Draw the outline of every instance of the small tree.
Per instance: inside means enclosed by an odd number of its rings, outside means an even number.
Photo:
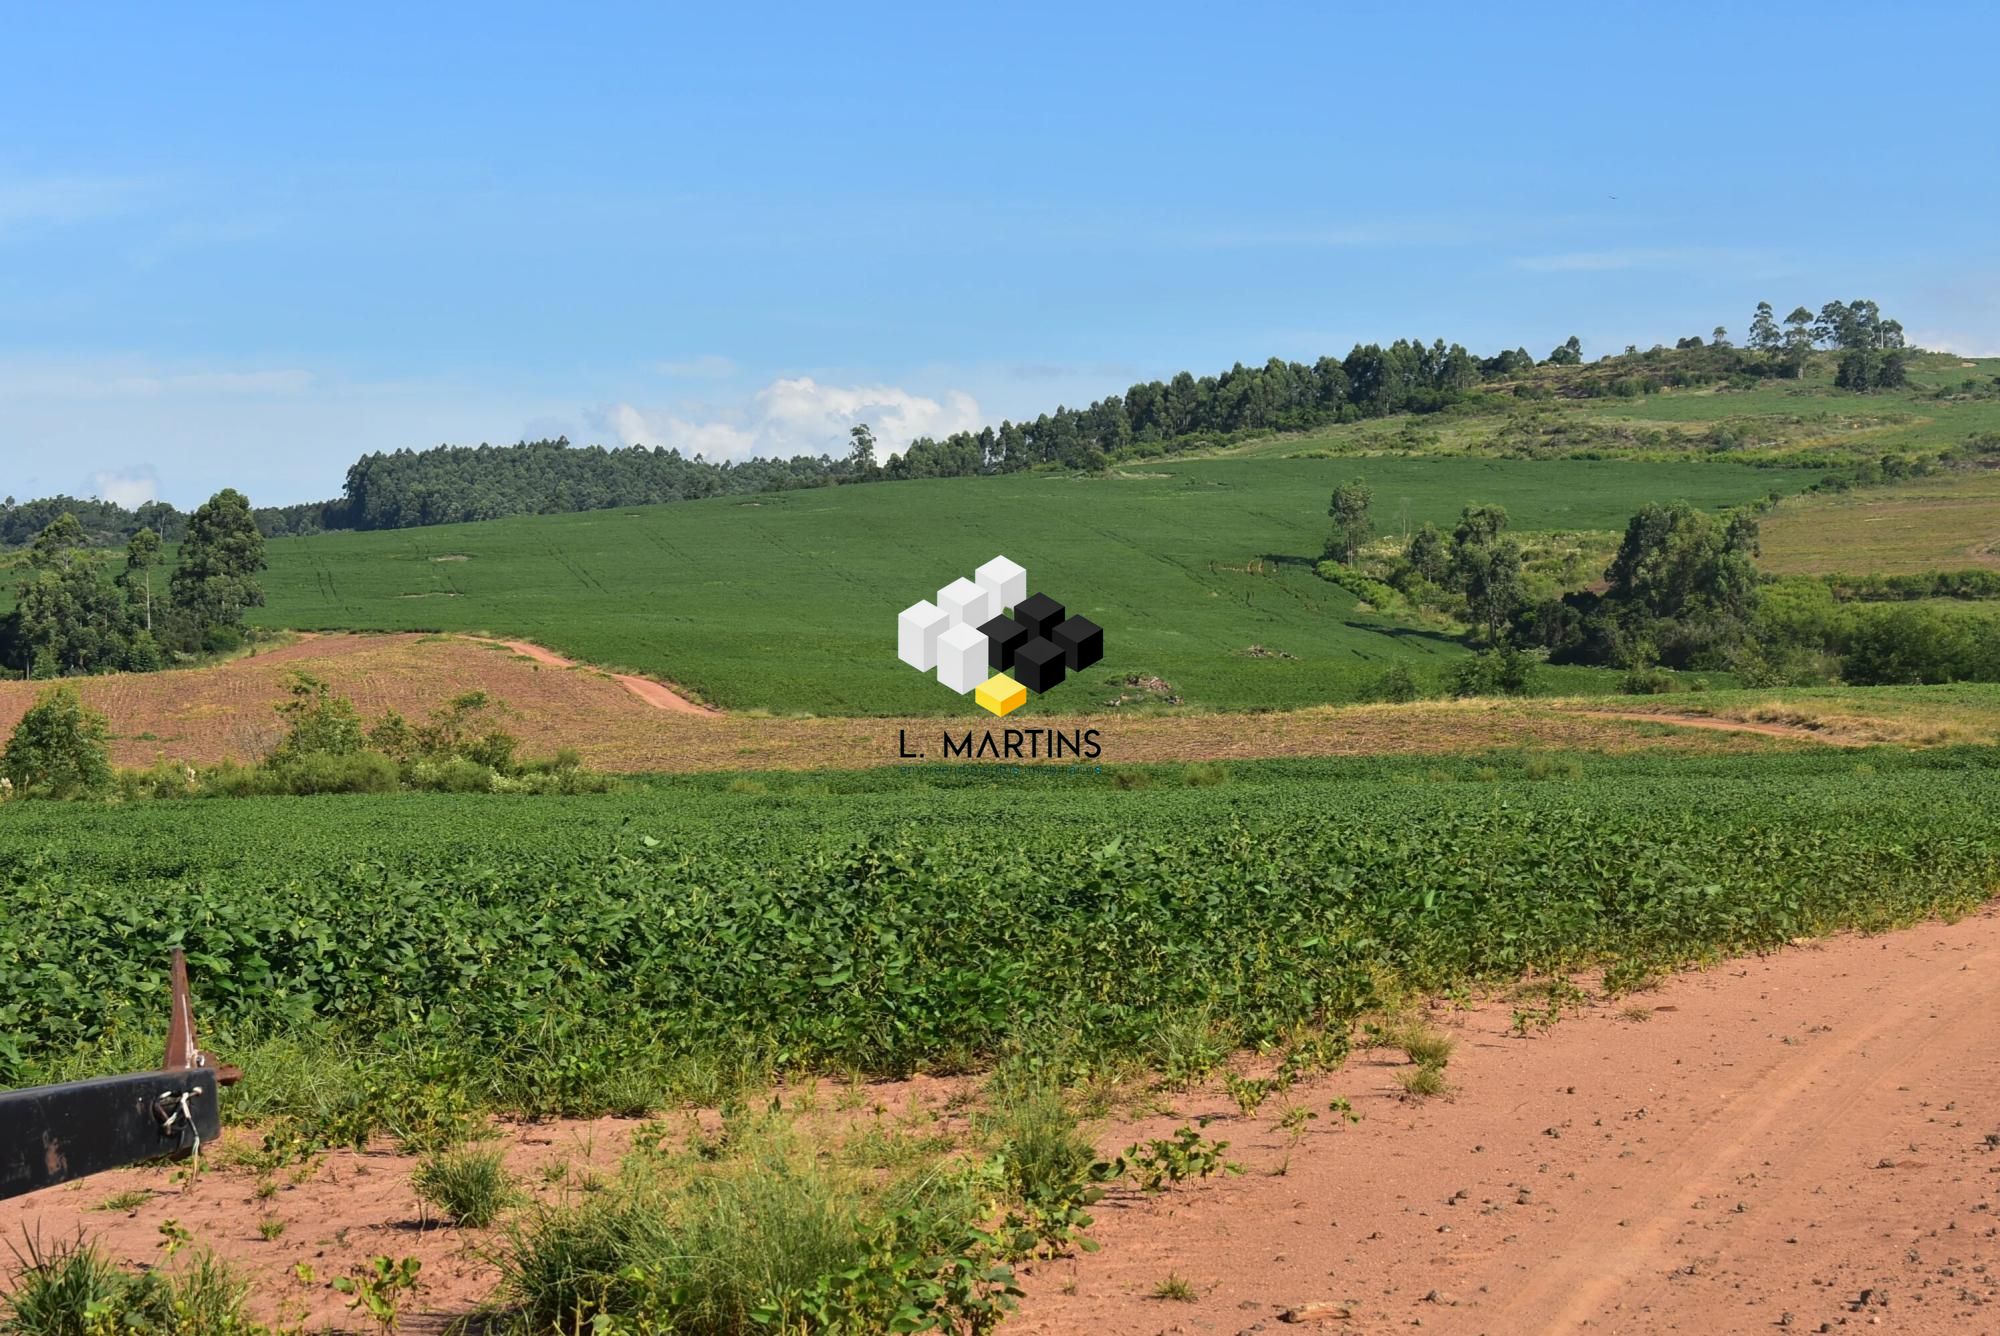
[[[877,441],[867,423],[860,423],[849,429],[850,449],[847,461],[848,476],[858,479],[866,479],[876,476],[879,472],[875,455]]]
[[[65,512],[40,532],[27,555],[26,577],[17,588],[13,637],[33,677],[50,677],[69,670],[92,672],[122,666],[128,654],[131,619],[129,610],[86,549],[86,535],[74,516]]]
[[[1524,600],[1522,549],[1510,538],[1502,538],[1466,549],[1459,566],[1469,615],[1483,628],[1487,645],[1498,645],[1501,632]]]
[[[1405,560],[1411,572],[1428,583],[1442,587],[1448,583],[1451,570],[1451,549],[1446,537],[1432,524],[1427,521],[1411,538],[1405,552]]]
[[[1372,489],[1361,479],[1341,483],[1331,495],[1328,515],[1335,520],[1334,531],[1329,543],[1329,551],[1338,551],[1346,564],[1352,565],[1360,547],[1368,541],[1373,531],[1370,509],[1372,502]]]
[[[1772,306],[1767,302],[1759,302],[1750,327],[1749,346],[1756,352],[1767,355],[1775,355],[1780,349],[1782,340]]]
[[[239,627],[245,609],[263,605],[264,595],[255,575],[266,568],[263,538],[255,523],[247,497],[232,488],[224,488],[195,511],[180,549],[180,564],[168,581],[173,608],[187,617],[199,641],[219,629]]]
[[[17,725],[0,760],[0,768],[19,795],[63,799],[87,796],[103,791],[111,784],[112,775],[107,752],[108,724],[102,715],[83,706],[73,687],[58,685],[43,692]]]
[[[1875,387],[1878,355],[1871,347],[1856,346],[1843,353],[1838,365],[1835,382],[1838,388],[1859,392],[1867,392]]]
[[[277,713],[287,721],[287,732],[268,758],[276,765],[314,755],[339,756],[355,754],[363,749],[364,736],[361,722],[350,699],[331,695],[327,682],[300,671],[293,671],[288,687],[292,699],[276,706]]]
[[[125,567],[116,582],[142,603],[144,630],[150,635],[153,630],[153,605],[151,583],[151,570],[160,561],[161,541],[159,535],[149,527],[141,527],[128,542]]]
[[[1814,315],[1807,308],[1799,306],[1785,318],[1786,329],[1782,339],[1785,366],[1789,376],[1795,379],[1803,377],[1813,346],[1814,338],[1813,325]]]
[[[1523,585],[1523,556],[1520,544],[1504,536],[1509,520],[1504,508],[1494,505],[1471,505],[1464,508],[1451,538],[1450,575],[1451,585],[1465,596],[1469,618],[1483,629],[1487,644],[1497,644],[1501,629],[1510,621],[1526,596]]]

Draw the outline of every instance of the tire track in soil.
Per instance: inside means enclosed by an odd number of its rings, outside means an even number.
[[[1653,1310],[1693,1248],[1712,1249],[1713,1242],[1688,1245],[1678,1233],[1697,1224],[1683,1216],[1690,1203],[1712,1203],[1738,1192],[1738,1186],[1761,1166],[1783,1164],[1785,1182],[1821,1184],[1873,1168],[1852,1134],[1869,1125],[1885,1094],[1936,1065],[1941,1047],[1953,1049],[1946,1061],[1960,1060],[1963,1037],[1989,1019],[2000,1002],[2000,946],[1987,945],[1945,972],[1885,996],[1871,989],[1881,1007],[1871,1021],[1809,1046],[1756,1080],[1726,1094],[1707,1115],[1684,1130],[1672,1152],[1654,1158],[1599,1208],[1568,1217],[1561,1241],[1549,1241],[1527,1284],[1481,1318],[1485,1330],[1553,1332],[1582,1329],[1609,1308]],[[1629,1288],[1629,1299],[1614,1306],[1613,1295]]]
[[[658,709],[678,713],[711,717],[719,716],[722,711],[696,702],[680,694],[668,685],[638,675],[617,673],[599,669],[638,699]],[[530,658],[545,666],[567,668],[578,667],[578,662],[528,641],[485,637],[466,637],[477,642],[498,645]]]

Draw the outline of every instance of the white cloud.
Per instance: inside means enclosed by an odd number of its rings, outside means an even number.
[[[1957,331],[1942,331],[1930,330],[1912,334],[1908,340],[1912,345],[1929,350],[1949,353],[1968,358],[1983,358],[2000,357],[2000,339],[1991,334],[1980,335]]]
[[[978,428],[982,420],[976,399],[961,390],[948,390],[935,399],[889,385],[826,386],[809,377],[776,379],[739,407],[695,411],[647,410],[622,402],[599,414],[601,426],[625,445],[667,446],[714,460],[741,459],[755,455],[844,454],[848,429],[857,423],[868,422],[884,452],[897,454],[913,439]]]
[[[90,493],[101,499],[130,509],[147,502],[157,499],[157,480],[148,469],[124,472],[114,471],[100,471],[92,474]]]

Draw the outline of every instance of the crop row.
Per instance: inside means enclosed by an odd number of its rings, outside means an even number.
[[[1729,760],[1691,774],[1663,765],[1553,781],[1428,782],[1410,772],[1244,766],[1224,787],[1117,790],[1081,783],[752,796],[686,785],[598,798],[523,800],[444,796],[152,804],[91,815],[87,826],[0,832],[0,1083],[33,1076],[67,1054],[129,1044],[157,1030],[164,949],[186,945],[205,1016],[240,1043],[291,1035],[406,1055],[466,1073],[497,1102],[539,1109],[588,1107],[605,1067],[699,1059],[886,1073],[1011,1058],[1081,1068],[1118,1052],[1151,1053],[1193,1024],[1228,1042],[1260,1042],[1352,1018],[1384,977],[1424,988],[1609,962],[1629,973],[1846,926],[1872,927],[1970,907],[2000,886],[2000,772],[1982,752],[1948,763],[1884,768]],[[291,827],[267,856],[240,840]]]

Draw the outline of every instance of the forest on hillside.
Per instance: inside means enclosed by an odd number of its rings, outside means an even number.
[[[709,497],[919,478],[1002,474],[1040,467],[1089,471],[1116,461],[1175,453],[1265,433],[1300,430],[1403,413],[1435,413],[1492,398],[1634,396],[1669,388],[1803,377],[1816,350],[1833,350],[1838,388],[1862,392],[1899,387],[1906,380],[1904,331],[1871,300],[1797,307],[1781,321],[1769,303],[1759,303],[1741,347],[1721,329],[1643,351],[1633,346],[1585,365],[1580,340],[1572,337],[1538,360],[1519,347],[1483,359],[1441,339],[1357,345],[1343,358],[1323,357],[1309,364],[1277,358],[1200,377],[1184,370],[1168,379],[1140,382],[1079,409],[1061,406],[1034,419],[911,442],[900,454],[878,461],[875,439],[865,426],[854,428],[839,453],[717,462],[660,446],[577,446],[564,439],[368,453],[349,467],[338,499],[253,510],[257,526],[267,537],[345,529],[375,530],[663,503]],[[108,502],[66,496],[0,504],[0,546],[24,546],[64,513],[76,516],[91,546],[121,546],[142,528],[178,542],[188,517],[161,501],[128,510]]]

